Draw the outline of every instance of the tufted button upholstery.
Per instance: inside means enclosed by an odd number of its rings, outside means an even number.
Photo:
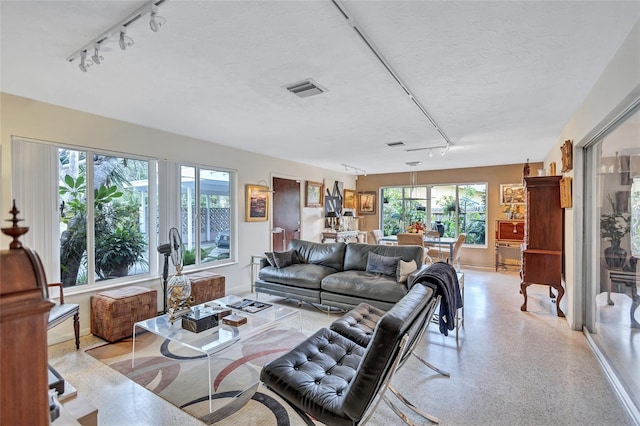
[[[364,348],[332,331],[325,328],[318,331],[289,353],[265,366],[261,374],[261,379],[268,386],[278,389],[284,398],[300,399],[303,406],[313,405],[321,401],[328,411],[335,411],[344,417],[341,408],[346,389],[355,376],[357,368],[365,352]],[[341,423],[337,419],[335,424]]]
[[[411,287],[408,293],[387,312],[380,316],[370,338],[369,344],[365,347],[329,329],[321,329],[289,352],[263,366],[260,377],[264,384],[300,411],[325,424],[335,426],[359,424],[386,382],[393,375],[395,362],[405,356],[410,347],[402,346],[401,342],[412,342],[428,322],[435,305],[433,290],[422,285]],[[365,324],[365,314],[368,321],[373,321],[374,311],[364,306],[360,314],[352,317],[353,324]],[[363,329],[355,325],[352,330]]]
[[[356,307],[348,312],[342,317],[338,319],[331,324],[330,329],[351,340],[357,343],[361,346],[366,347],[370,341],[376,325],[385,311],[365,303],[361,303]]]

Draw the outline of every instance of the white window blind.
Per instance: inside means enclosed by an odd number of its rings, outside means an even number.
[[[49,282],[57,282],[61,279],[58,265],[59,253],[59,225],[57,205],[58,197],[58,169],[57,148],[45,143],[35,142],[12,136],[11,146],[12,182],[12,196],[20,213],[19,217],[25,220],[21,225],[30,227],[29,232],[21,238],[23,245],[36,250],[41,258]]]

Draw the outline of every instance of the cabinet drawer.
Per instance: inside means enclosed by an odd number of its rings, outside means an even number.
[[[496,220],[496,240],[507,241],[524,241],[524,233],[525,225],[524,221],[506,220]]]

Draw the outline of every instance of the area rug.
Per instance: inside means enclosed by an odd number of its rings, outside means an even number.
[[[308,424],[276,395],[260,383],[254,393],[249,391],[246,402],[241,398],[233,399],[250,384],[259,383],[259,375],[263,365],[288,351],[307,337],[296,329],[272,329],[256,337],[236,343],[215,357],[211,363],[212,393],[215,407],[235,401],[210,415],[209,408],[207,369],[207,356],[148,332],[140,334],[136,337],[135,367],[132,367],[132,338],[86,350],[88,354],[207,424],[231,425],[244,424],[288,426]]]

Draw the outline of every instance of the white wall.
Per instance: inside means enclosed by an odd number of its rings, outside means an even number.
[[[355,188],[354,176],[267,156],[251,153],[201,140],[186,137],[15,96],[0,92],[0,155],[2,180],[0,205],[1,219],[7,219],[11,204],[11,156],[10,143],[12,135],[58,143],[154,157],[229,169],[237,171],[237,264],[216,268],[212,271],[225,276],[227,294],[250,289],[250,271],[251,256],[270,250],[271,241],[270,222],[244,222],[244,189],[246,184],[255,184],[262,180],[270,182],[272,176],[289,176],[303,180],[322,181],[326,179],[343,181],[345,188]],[[319,242],[323,225],[322,208],[304,208],[304,194],[301,194],[302,206],[302,238]],[[65,290],[65,301],[80,304],[81,334],[89,333],[90,321],[89,297],[94,293],[89,287]],[[49,339],[51,343],[72,338],[72,321],[50,330]],[[162,304],[159,276],[135,285],[143,285],[158,289],[158,307]],[[8,248],[9,240],[3,235],[0,239],[0,247]],[[39,253],[42,258],[50,253]]]
[[[561,156],[560,147],[566,139],[574,141],[574,169],[564,175],[573,177],[573,208],[565,209],[565,277],[567,304],[566,314],[570,327],[577,330],[582,329],[583,321],[584,290],[589,286],[582,278],[583,259],[582,250],[584,238],[583,225],[583,211],[585,179],[583,172],[584,161],[582,149],[590,140],[598,130],[613,119],[636,99],[640,98],[640,21],[638,21],[598,80],[580,108],[567,124],[559,136],[556,145],[545,158],[545,167],[555,160],[560,174],[561,166]]]

